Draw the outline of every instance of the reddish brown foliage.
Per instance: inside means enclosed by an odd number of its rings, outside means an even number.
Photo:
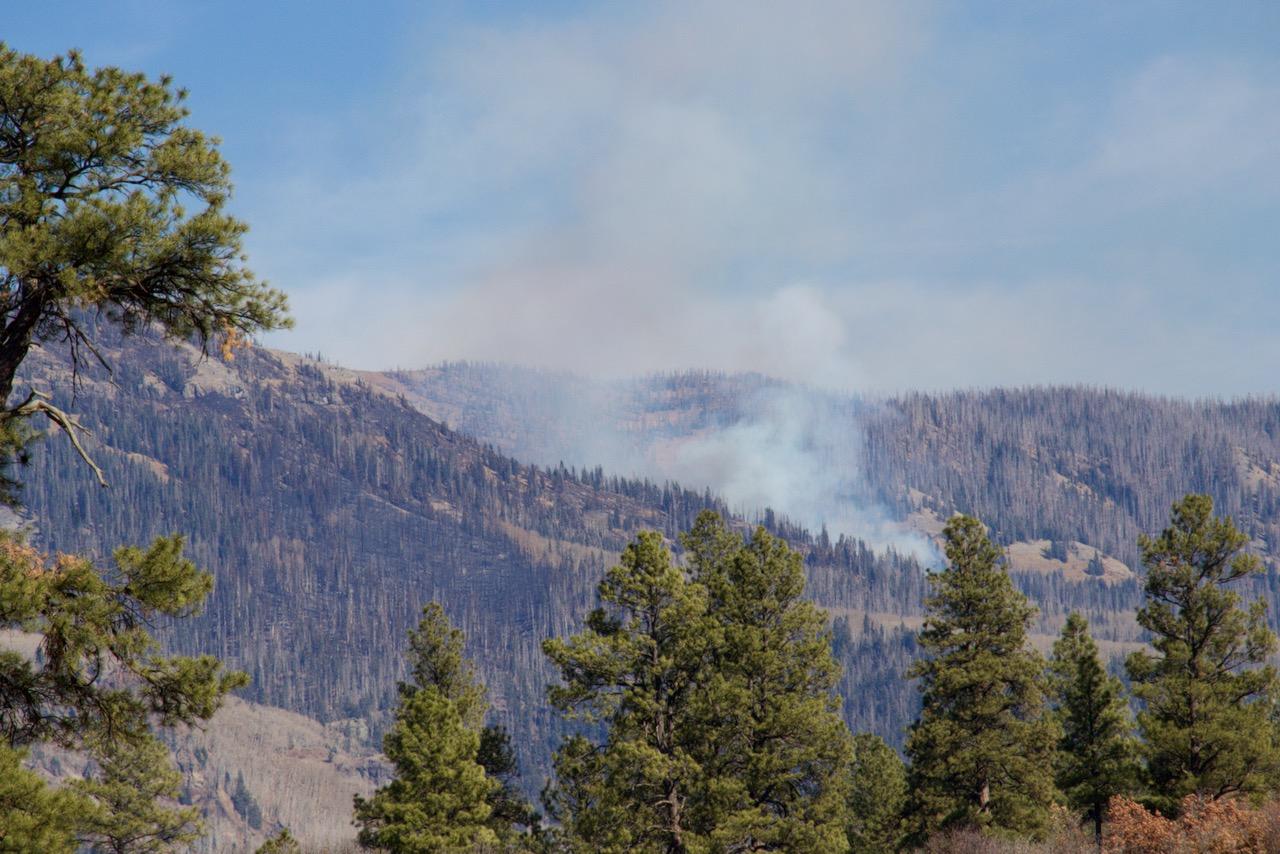
[[[1103,849],[1108,854],[1266,854],[1280,850],[1280,804],[1272,803],[1254,810],[1238,801],[1227,799],[1214,800],[1192,795],[1182,800],[1180,816],[1176,821],[1149,811],[1130,799],[1119,797],[1111,799]]]

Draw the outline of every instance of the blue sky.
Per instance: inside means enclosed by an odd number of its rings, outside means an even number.
[[[90,62],[170,74],[191,92],[192,123],[221,137],[237,183],[235,210],[250,223],[253,268],[290,294],[299,325],[267,342],[362,367],[412,367],[447,358],[484,358],[610,374],[697,367],[757,370],[843,388],[878,390],[1078,381],[1189,395],[1280,392],[1280,50],[1280,4],[1272,2],[979,3],[688,0],[668,3],[41,2],[7,7],[0,36],[17,49],[49,55],[77,45]]]

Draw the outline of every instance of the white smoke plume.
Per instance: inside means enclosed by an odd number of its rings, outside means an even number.
[[[842,535],[862,539],[877,550],[889,547],[927,561],[935,554],[927,540],[893,519],[869,486],[864,469],[863,431],[858,423],[855,400],[793,385],[771,385],[757,391],[745,405],[746,417],[724,429],[693,437],[679,445],[663,473],[685,484],[708,486],[725,499],[734,511],[749,518],[760,516],[768,507],[815,532],[825,529],[833,539]]]

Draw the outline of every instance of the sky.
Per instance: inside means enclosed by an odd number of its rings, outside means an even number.
[[[753,370],[835,389],[869,391],[1081,382],[1189,396],[1280,392],[1280,6],[1277,2],[1004,2],[683,0],[679,2],[217,2],[6,2],[0,37],[16,49],[48,56],[78,46],[89,63],[170,75],[190,92],[191,124],[220,136],[237,185],[232,210],[251,225],[247,246],[254,271],[289,294],[297,325],[264,341],[362,368],[419,367],[442,360],[483,359],[613,376],[689,368]]]

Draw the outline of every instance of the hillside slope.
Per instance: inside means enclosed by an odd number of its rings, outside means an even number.
[[[990,526],[998,542],[1011,547],[1014,567],[1041,573],[1050,567],[1038,558],[1045,549],[1067,557],[1066,544],[1078,543],[1079,561],[1058,560],[1065,576],[1077,578],[1096,549],[1116,581],[1139,567],[1137,537],[1164,526],[1171,503],[1188,492],[1205,492],[1255,538],[1254,547],[1273,567],[1280,554],[1280,400],[1194,401],[1083,387],[1001,389],[934,394],[914,393],[874,400],[823,392],[756,376],[695,372],[618,381],[600,381],[506,366],[450,363],[422,370],[376,375],[427,414],[447,416],[457,428],[536,463],[561,460],[578,465],[610,464],[641,475],[674,477],[694,488],[723,488],[721,473],[689,464],[699,458],[680,449],[706,443],[706,436],[769,430],[769,439],[805,473],[833,463],[848,472],[835,497],[869,505],[889,520],[931,534],[952,511],[975,514]],[[777,408],[799,412],[804,429],[779,429]],[[578,444],[575,437],[588,432],[596,437],[593,445]]]
[[[107,554],[114,546],[176,531],[188,534],[190,555],[216,574],[217,586],[205,615],[172,628],[169,641],[179,650],[213,652],[252,675],[247,698],[309,715],[323,722],[366,721],[375,740],[393,703],[405,633],[426,601],[439,598],[469,639],[499,720],[509,727],[535,792],[560,727],[543,702],[549,673],[539,649],[544,638],[574,630],[594,603],[594,587],[623,544],[642,526],[674,536],[704,507],[721,507],[710,494],[590,472],[529,467],[433,420],[384,390],[333,369],[284,354],[248,350],[229,363],[156,341],[134,340],[108,349],[116,374],[86,373],[73,399],[65,366],[50,356],[32,362],[30,378],[80,415],[95,435],[91,448],[106,471],[111,489],[100,489],[59,436],[42,444],[26,477],[26,501],[39,541],[50,548]],[[918,564],[900,555],[878,555],[854,541],[811,544],[811,586],[816,599],[850,615],[911,610],[920,599],[924,579]],[[915,702],[907,690],[851,697],[846,708],[855,726],[876,726],[894,738]],[[860,678],[860,620],[853,620],[847,655],[851,678]],[[895,684],[901,668],[879,676],[884,686]],[[783,528],[802,547],[807,534]]]
[[[176,649],[217,653],[254,677],[247,698],[311,716],[326,733],[368,733],[361,750],[375,744],[394,700],[404,636],[426,601],[438,598],[466,631],[499,720],[512,730],[531,794],[539,788],[561,726],[543,702],[550,673],[539,650],[543,638],[572,631],[592,606],[598,577],[638,528],[652,527],[673,538],[704,507],[726,509],[704,482],[676,485],[616,477],[595,466],[627,436],[631,449],[608,460],[620,470],[668,476],[689,460],[688,448],[720,451],[742,439],[749,464],[780,440],[783,452],[760,476],[783,474],[821,499],[878,506],[892,525],[931,534],[953,510],[978,512],[1010,549],[1017,582],[1042,608],[1035,642],[1045,647],[1070,609],[1084,609],[1108,651],[1122,654],[1138,639],[1131,615],[1139,597],[1134,541],[1138,531],[1159,529],[1171,499],[1188,489],[1208,489],[1256,535],[1264,554],[1273,540],[1280,417],[1274,403],[1200,404],[1074,389],[910,396],[874,404],[810,392],[756,376],[677,375],[610,385],[504,368],[449,366],[421,385],[409,374],[365,374],[265,350],[244,351],[231,363],[156,341],[136,340],[109,347],[116,374],[86,373],[74,397],[65,365],[49,353],[32,361],[29,377],[82,416],[95,435],[91,445],[113,486],[100,490],[60,436],[45,441],[26,476],[29,518],[42,545],[98,553],[173,531],[188,533],[191,554],[219,580],[207,613],[168,632]],[[848,722],[899,743],[918,699],[901,677],[912,657],[926,580],[914,557],[823,531],[814,534],[768,512],[762,517],[806,554],[811,597],[832,613]],[[1254,588],[1276,602],[1274,570]],[[853,467],[834,480],[824,474],[837,463]],[[531,454],[532,466],[507,454]]]
[[[839,419],[825,440],[859,443],[861,474],[902,519],[924,501],[978,514],[1011,539],[1068,539],[1085,533],[1085,541],[1132,558],[1136,533],[1163,523],[1171,502],[1188,491],[1210,491],[1223,509],[1255,528],[1267,545],[1280,546],[1280,399],[1262,397],[1234,401],[1186,400],[1087,387],[1038,387],[898,395],[875,400],[820,391],[756,375],[693,372],[608,381],[503,365],[448,363],[421,370],[362,375],[403,395],[426,414],[446,419],[457,429],[534,464],[602,465],[625,472],[608,458],[628,456],[634,474],[672,473],[663,463],[663,444],[758,420],[760,396],[786,393],[788,402],[836,400],[820,413]]]

